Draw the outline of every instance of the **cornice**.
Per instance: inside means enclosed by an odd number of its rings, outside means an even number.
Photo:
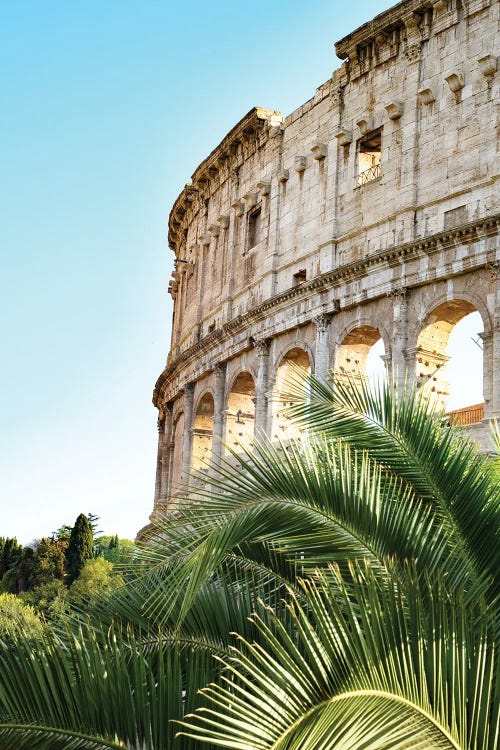
[[[368,72],[372,68],[397,57],[400,51],[404,53],[408,65],[417,62],[421,59],[422,43],[431,37],[451,28],[470,16],[489,8],[491,0],[404,0],[358,28],[335,44],[336,53],[339,58],[346,61],[346,74],[353,80]],[[458,79],[452,79],[451,85],[459,86]]]
[[[178,358],[166,367],[157,380],[153,394],[153,404],[158,407],[164,386],[169,379],[192,361],[210,352],[216,344],[222,343],[233,336],[268,318],[271,312],[275,313],[287,308],[292,301],[297,302],[308,298],[314,292],[330,289],[342,281],[359,279],[365,276],[375,267],[384,263],[391,265],[419,257],[423,254],[431,255],[458,243],[494,235],[500,222],[500,213],[429,236],[417,239],[357,260],[316,277],[296,287],[291,288],[267,300],[244,314],[232,319],[180,354]]]
[[[219,144],[197,168],[192,176],[192,181],[186,185],[174,203],[169,218],[169,226],[168,241],[173,252],[177,255],[182,239],[182,230],[185,223],[185,217],[197,197],[208,195],[212,186],[219,178],[219,174],[227,176],[232,168],[236,167],[237,155],[240,148],[246,149],[246,156],[257,147],[256,136],[263,132],[266,125],[279,128],[283,120],[283,116],[279,111],[266,109],[261,107],[254,107],[232,128]]]
[[[408,19],[414,13],[421,12],[432,7],[432,0],[402,0],[402,1],[385,11],[377,15],[373,19],[359,27],[335,43],[335,51],[338,58],[344,60],[351,57],[356,48],[361,45],[365,45],[369,42],[383,38],[386,34],[388,29],[405,24],[405,19]]]

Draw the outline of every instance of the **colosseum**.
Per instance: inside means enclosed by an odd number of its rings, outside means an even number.
[[[495,114],[498,91],[497,54],[500,4],[494,0],[404,0],[335,43],[335,50],[342,63],[329,80],[317,88],[313,97],[285,118],[280,112],[256,107],[243,117],[199,166],[175,202],[169,218],[169,246],[175,254],[175,269],[168,289],[174,301],[171,350],[152,397],[159,412],[159,441],[153,519],[176,506],[176,489],[190,474],[231,447],[250,445],[256,432],[287,438],[292,428],[282,413],[282,386],[293,364],[322,377],[330,370],[363,374],[375,357],[401,388],[405,377],[435,393],[445,407],[450,388],[447,380],[448,344],[454,329],[466,316],[476,313],[482,352],[482,399],[471,405],[467,392],[458,395],[463,403],[449,415],[450,422],[466,424],[483,448],[487,447],[489,419],[500,416],[500,253],[497,248],[498,206],[498,161]]]

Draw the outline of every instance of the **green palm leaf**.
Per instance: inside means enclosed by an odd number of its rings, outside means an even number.
[[[409,392],[400,400],[389,382],[373,386],[366,380],[357,381],[340,378],[328,384],[311,376],[306,378],[297,372],[290,396],[296,403],[289,410],[289,417],[306,423],[307,428],[331,439],[340,439],[356,450],[366,450],[372,459],[409,484],[417,497],[428,503],[434,516],[447,526],[447,534],[462,554],[462,563],[453,570],[460,586],[465,566],[476,587],[470,596],[476,596],[480,590],[489,590],[492,602],[496,602],[500,591],[498,572],[500,568],[500,487],[487,457],[479,455],[476,445],[461,431],[443,427],[440,415],[431,416],[432,403],[418,392]],[[304,401],[304,379],[307,385],[308,401]]]
[[[213,658],[213,649],[190,641],[185,643],[179,637],[158,635],[137,639],[133,633],[112,629],[105,641],[95,630],[82,629],[78,636],[70,635],[64,641],[50,634],[42,641],[35,644],[20,636],[13,647],[0,649],[0,749],[10,750],[14,747],[75,748],[125,747],[131,750],[166,750],[171,746],[173,738],[172,720],[181,718],[185,710],[200,704],[195,696],[200,688],[216,676],[219,669]]]
[[[183,734],[226,748],[308,750],[347,748],[392,748],[435,747],[493,750],[498,738],[498,696],[494,688],[495,658],[493,623],[480,602],[468,609],[462,597],[449,593],[444,582],[420,584],[412,568],[404,575],[394,574],[384,582],[369,568],[355,566],[350,583],[344,583],[338,569],[332,569],[329,576],[303,582],[306,608],[293,595],[288,606],[292,617],[288,627],[271,613],[254,617],[261,637],[252,643],[241,639],[224,681],[203,690],[212,705],[185,719]],[[330,587],[332,577],[338,578],[335,590]],[[482,626],[476,625],[480,614]]]

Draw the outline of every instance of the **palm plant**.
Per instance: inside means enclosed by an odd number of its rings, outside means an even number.
[[[493,719],[497,698],[493,691],[498,583],[498,476],[494,465],[462,435],[442,428],[421,398],[412,393],[399,403],[389,385],[373,391],[363,384],[336,383],[333,387],[310,377],[308,403],[297,401],[290,414],[307,428],[309,439],[279,446],[262,439],[253,452],[222,460],[216,471],[183,505],[177,519],[158,525],[155,538],[143,549],[134,580],[104,603],[74,632],[56,634],[34,648],[22,640],[16,650],[0,649],[0,747],[114,747],[190,750],[200,746],[246,748],[392,748],[415,747],[493,748],[498,729]],[[182,727],[183,715],[196,712]],[[236,651],[232,631],[241,639]],[[214,682],[200,697],[199,689]]]

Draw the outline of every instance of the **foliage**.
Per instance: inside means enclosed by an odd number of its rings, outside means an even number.
[[[123,566],[130,565],[133,561],[136,545],[132,540],[126,539],[119,539],[117,534],[112,536],[101,536],[95,539],[94,548],[96,556],[101,556],[115,565]]]
[[[93,559],[93,538],[92,529],[88,517],[81,513],[77,518],[74,526],[72,529],[65,555],[65,559],[67,575],[67,582],[70,586],[78,577],[87,560]]]
[[[30,547],[26,547],[22,549],[21,554],[10,567],[4,575],[2,579],[2,589],[7,592],[17,594],[28,589],[32,584],[35,567],[35,551]]]
[[[55,539],[60,541],[64,541],[69,542],[71,534],[72,527],[68,524],[64,524],[54,531],[51,536]]]
[[[12,567],[16,565],[20,558],[23,550],[22,546],[18,543],[16,538],[8,538],[0,537],[0,580]]]
[[[64,619],[66,614],[68,594],[68,590],[64,583],[59,579],[55,579],[39,585],[30,590],[21,593],[20,597],[24,603],[28,604],[34,608],[46,622],[58,622]]]
[[[203,746],[253,750],[380,750],[446,748],[457,750],[494,750],[498,733],[498,663],[499,491],[495,459],[481,456],[462,434],[442,427],[420,395],[409,394],[399,403],[390,385],[372,393],[365,384],[338,382],[334,388],[310,378],[307,403],[296,403],[291,413],[308,428],[307,439],[277,446],[262,440],[253,452],[222,459],[214,476],[203,474],[205,485],[179,506],[177,516],[158,525],[155,538],[142,548],[130,582],[95,602],[88,621],[61,635],[48,634],[35,652],[21,636],[15,649],[0,649],[0,750],[13,747],[71,747],[76,735],[83,738],[79,747],[125,747],[131,750],[191,750]]]
[[[402,577],[398,571],[387,585],[368,564],[352,566],[352,584],[347,585],[337,566],[300,584],[306,605],[290,593],[288,606],[292,627],[282,622],[272,611],[253,616],[261,635],[257,644],[242,639],[226,671],[227,679],[203,690],[214,706],[183,723],[190,735],[211,738],[215,744],[239,749],[276,747],[296,750],[341,747],[347,750],[405,747],[473,747],[480,736],[480,747],[494,747],[496,726],[490,717],[495,662],[490,619],[487,615],[479,629],[475,617],[484,615],[481,605],[456,618],[464,599],[449,600],[445,582],[421,584],[410,567]],[[332,597],[332,583],[337,591]]]
[[[66,542],[53,538],[44,537],[34,543],[33,547],[20,547],[19,552],[5,574],[3,580],[4,590],[16,594],[32,590],[36,587],[44,586],[55,581],[62,581],[65,573],[64,567]]]
[[[94,538],[99,534],[103,533],[98,527],[99,525],[100,517],[90,512],[87,515],[92,534]]]
[[[35,563],[31,582],[33,586],[39,586],[50,583],[54,580],[63,581],[65,573],[65,560],[66,542],[51,538],[45,537],[37,542],[35,546]]]
[[[116,573],[113,574],[113,564],[102,557],[98,557],[87,561],[81,571],[79,576],[71,585],[69,591],[69,602],[84,602],[88,603],[92,600],[96,600],[102,596],[106,596],[116,589],[122,586],[124,582],[122,577]]]
[[[31,606],[24,604],[18,596],[8,593],[4,593],[0,595],[0,640],[5,640],[9,641],[14,640],[17,636],[21,636],[30,639],[41,636],[43,631],[43,625],[39,617]]]

